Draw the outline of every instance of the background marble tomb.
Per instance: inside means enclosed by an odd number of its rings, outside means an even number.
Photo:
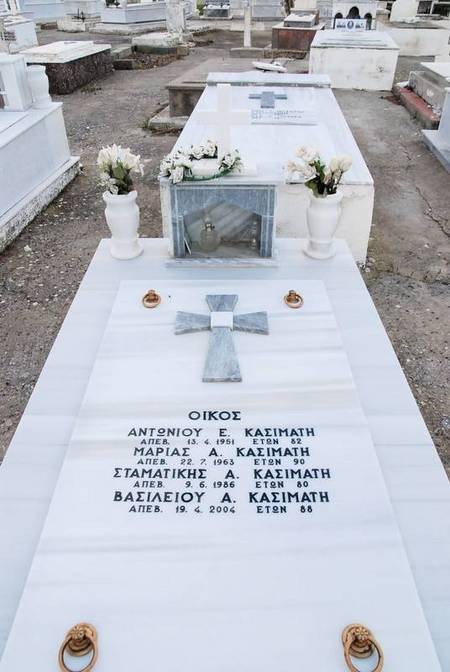
[[[242,207],[245,211],[245,189],[258,185],[276,186],[275,235],[286,237],[306,237],[306,212],[309,201],[309,191],[302,185],[286,184],[284,165],[293,158],[298,147],[305,144],[317,148],[327,160],[336,154],[349,154],[352,158],[353,164],[351,169],[344,177],[342,189],[344,193],[341,218],[337,236],[346,238],[357,262],[365,260],[372,218],[374,192],[373,181],[365,162],[326,79],[305,75],[278,75],[247,73],[211,73],[204,91],[173,149],[188,148],[193,144],[198,144],[209,138],[214,139],[214,127],[205,125],[197,121],[197,111],[216,108],[216,83],[232,83],[233,108],[260,110],[260,101],[249,97],[264,90],[281,90],[287,93],[287,100],[276,100],[276,110],[301,109],[316,116],[318,123],[314,125],[270,124],[232,127],[231,131],[232,145],[240,150],[243,159],[257,165],[257,176],[230,175],[214,181],[214,185],[243,189]],[[165,237],[172,237],[172,209],[169,184],[167,180],[161,180],[161,199],[163,230]],[[206,191],[213,183],[209,182],[191,185],[201,193]]]

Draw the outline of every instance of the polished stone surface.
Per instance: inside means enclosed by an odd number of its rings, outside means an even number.
[[[247,282],[256,279],[258,294],[270,279],[281,279],[284,291],[293,288],[302,289],[307,281],[319,279],[325,282],[382,470],[385,486],[398,522],[417,588],[443,669],[450,669],[450,642],[447,624],[450,618],[450,549],[449,538],[450,502],[447,479],[393,350],[358,271],[344,242],[338,241],[336,258],[326,262],[315,262],[302,255],[304,241],[277,240],[279,266],[270,268],[197,269],[198,279],[209,279],[208,291],[216,284],[232,279]],[[77,416],[120,282],[126,280],[140,280],[138,298],[151,286],[159,287],[161,282],[182,282],[192,275],[192,268],[166,268],[166,257],[169,244],[168,240],[143,240],[144,255],[130,262],[118,262],[109,256],[109,241],[103,241],[75,298],[39,379],[0,472],[0,522],[4,541],[0,558],[0,634],[3,643],[11,626],[30,566]],[[86,609],[80,608],[75,614],[74,603],[55,624],[48,621],[48,603],[45,610],[46,628],[35,627],[42,620],[43,604],[39,616],[27,633],[27,648],[51,633],[59,637],[48,646],[49,665],[44,670],[53,669],[55,650],[60,637],[78,616],[100,617],[89,590],[84,585],[74,598],[84,600]],[[102,627],[102,654],[106,656],[99,665],[99,672],[114,670],[116,661],[110,658],[110,641]],[[100,551],[99,584],[105,581],[104,569],[110,564],[106,540],[98,537]],[[82,494],[91,479],[104,475],[103,471],[89,474],[95,463],[90,447],[89,466],[79,483],[83,483]],[[183,637],[195,636],[194,625],[186,619],[177,636],[178,645],[188,643]],[[133,614],[140,613],[144,593],[141,585],[138,593],[131,595]],[[145,625],[137,636],[148,643],[149,631],[158,647],[159,628],[154,632]],[[116,618],[117,605],[111,601],[102,623]],[[160,605],[162,614],[171,609],[173,594],[171,590]],[[66,563],[69,545],[61,556],[60,569],[67,583]],[[407,655],[394,670],[410,672]],[[143,579],[150,574],[143,550],[141,573]],[[306,347],[305,330],[292,335]],[[171,565],[162,543],[160,550],[162,563]],[[136,326],[130,335],[123,334],[125,340],[136,343]],[[70,533],[77,516],[76,510],[67,519]],[[201,369],[204,353],[201,343],[196,366]],[[323,617],[324,609],[318,614],[310,609],[309,620]],[[255,372],[262,362],[258,350],[255,354]],[[283,560],[280,554],[279,576],[283,586]],[[302,633],[302,623],[292,636],[293,643]],[[244,335],[242,344],[253,358],[251,348],[243,343],[252,336]],[[192,299],[192,292],[183,297],[183,308]],[[259,651],[261,637],[252,644],[252,651]],[[193,309],[202,310],[204,293]],[[215,641],[215,633],[206,632],[206,641]],[[248,658],[243,650],[236,667]],[[158,365],[158,357],[152,353],[152,366]],[[55,578],[48,565],[49,584]],[[249,612],[243,607],[241,625]],[[72,575],[75,589],[80,575]],[[384,631],[375,633],[386,643]],[[133,362],[127,358],[124,362],[125,370]],[[101,452],[105,455],[113,448],[111,444]],[[108,587],[118,584],[114,576]],[[185,338],[199,339],[199,335],[194,334]],[[186,556],[186,568],[193,556]],[[185,660],[176,669],[185,669]],[[272,337],[258,341],[274,342]],[[251,570],[260,573],[256,563]],[[159,583],[152,574],[152,585]],[[365,462],[360,452],[358,462]],[[423,669],[432,669],[427,663]]]
[[[176,316],[175,329],[174,333],[178,335],[200,331],[209,331],[211,327],[210,322],[210,316],[206,315],[196,314],[182,311],[178,311]]]
[[[249,94],[249,99],[259,99],[261,109],[270,108],[275,108],[276,104],[276,100],[287,100],[287,94],[283,92],[269,91],[263,91],[260,93],[253,93]]]
[[[368,623],[382,643],[389,666],[397,672],[441,672],[437,660],[364,414],[360,404],[333,310],[322,281],[302,280],[303,309],[294,311],[283,303],[286,288],[298,285],[294,274],[286,279],[267,278],[262,293],[259,279],[160,279],[156,287],[162,298],[159,308],[149,311],[140,303],[149,281],[124,282],[120,284],[96,359],[2,662],[2,672],[25,670],[32,647],[34,672],[48,672],[67,627],[82,620],[94,623],[98,630],[101,650],[98,672],[147,671],[149,639],[153,666],[166,671],[207,672],[217,668],[264,672],[292,669],[300,658],[305,669],[338,669],[342,662],[341,630],[350,622]],[[199,333],[179,339],[172,333],[176,310],[188,302],[197,310],[203,305],[206,292],[211,292],[210,308],[230,310],[237,299],[245,312],[261,306],[270,314],[271,338],[233,334],[244,378],[238,387],[223,383],[205,387],[197,375],[204,358],[204,341]],[[165,444],[147,438],[156,436],[171,437]],[[45,627],[35,627],[45,613]],[[225,417],[210,416],[210,411],[223,412]],[[277,455],[280,462],[261,462]],[[260,437],[281,437],[276,443]]]
[[[82,58],[110,50],[111,44],[98,44],[91,41],[59,41],[48,44],[25,49],[21,53],[25,56],[27,63],[47,64],[48,63],[67,63]]]
[[[177,313],[175,323],[175,335],[183,334],[205,330],[205,323],[207,324],[206,329],[211,329],[211,334],[205,366],[202,378],[203,382],[241,382],[242,378],[231,332],[234,330],[258,334],[269,334],[267,313],[259,312],[233,316],[233,312],[239,297],[235,295],[206,295],[206,302],[211,311],[209,319],[202,315],[189,313],[182,311]]]

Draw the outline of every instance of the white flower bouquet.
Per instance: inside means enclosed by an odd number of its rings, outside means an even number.
[[[133,186],[132,173],[139,173],[143,176],[143,165],[139,156],[132,153],[129,148],[123,148],[115,144],[104,147],[98,152],[97,163],[100,175],[100,184],[105,190],[114,195],[120,195],[127,194],[133,190]]]
[[[205,180],[220,177],[240,168],[241,164],[241,158],[238,151],[234,150],[219,158],[218,155],[218,145],[214,142],[210,140],[201,145],[193,146],[188,150],[180,150],[164,157],[160,165],[160,177],[168,177],[173,184],[181,183],[183,180],[190,181]],[[217,159],[217,172],[210,176],[198,177],[193,174],[193,162],[202,160],[204,159]]]
[[[315,196],[320,197],[335,194],[345,172],[350,169],[352,162],[351,158],[345,155],[333,157],[327,165],[316,149],[304,146],[299,148],[296,154],[297,160],[290,161],[287,165],[290,180],[294,181],[299,180],[303,180],[306,186],[312,190]]]

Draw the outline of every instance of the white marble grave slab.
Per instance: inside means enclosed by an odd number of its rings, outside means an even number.
[[[276,99],[274,109],[286,112],[301,110],[311,118],[317,119],[317,124],[267,123],[255,123],[231,127],[231,147],[239,149],[245,165],[254,164],[257,170],[256,176],[233,173],[217,180],[215,184],[246,186],[256,184],[276,184],[276,204],[275,215],[276,235],[282,237],[307,237],[306,211],[309,205],[309,194],[305,187],[293,187],[285,185],[285,165],[295,157],[296,150],[303,145],[315,147],[326,160],[336,155],[349,155],[352,159],[351,169],[343,176],[342,187],[344,194],[338,236],[346,239],[356,260],[361,262],[365,260],[372,219],[374,190],[372,177],[332,91],[329,87],[312,85],[306,86],[305,75],[289,75],[289,83],[283,74],[280,78],[280,89],[287,94],[287,99]],[[215,126],[203,124],[200,112],[217,108],[217,87],[208,78],[208,83],[173,149],[185,149],[204,142],[208,139],[217,140]],[[268,89],[277,91],[273,75],[260,85],[245,85],[246,77],[240,81],[237,73],[220,73],[225,75],[223,79],[237,79],[232,88],[233,109],[250,109],[251,113],[260,109],[260,98],[249,98]],[[162,218],[164,237],[172,236],[171,205],[168,182],[163,180],[161,184]],[[207,190],[210,186],[207,182],[196,185],[199,190]]]
[[[354,33],[352,32],[344,32],[332,30],[324,30],[317,33],[314,38],[313,45],[316,47],[326,47],[345,46],[345,48],[383,49],[393,50],[398,51],[398,47],[392,38],[388,33],[381,31],[366,31]]]
[[[0,133],[1,133],[23,119],[27,116],[27,112],[15,111],[10,111],[0,110]]]
[[[333,88],[343,88],[371,90],[391,90],[396,69],[399,52],[399,47],[388,33],[381,31],[361,31],[355,32],[335,30],[325,30],[317,32],[311,45],[309,65],[309,74],[329,74]]]
[[[450,62],[442,62],[437,61],[433,62],[421,62],[420,65],[431,76],[439,83],[443,86],[448,86],[450,83]]]
[[[196,672],[231,669],[267,671],[292,669],[297,665],[322,672],[344,668],[339,632],[348,623],[361,620],[374,630],[385,650],[387,672],[439,672],[439,667],[423,614],[331,306],[322,282],[303,281],[304,308],[294,312],[282,303],[288,280],[266,282],[262,293],[260,281],[178,281],[157,283],[163,299],[159,310],[147,311],[139,302],[149,282],[122,282],[98,355],[1,666],[2,672],[26,669],[32,652],[34,671],[47,672],[55,666],[55,654],[68,626],[87,619],[98,627],[100,651],[97,672],[148,671],[149,658],[158,670]],[[176,310],[206,312],[205,293],[239,293],[238,311],[268,310],[270,335],[233,334],[243,374],[243,384],[205,385],[200,382],[208,334],[173,335]],[[253,440],[256,428],[309,428],[300,442],[283,439],[280,445],[299,452],[282,458],[282,468],[318,469],[321,475],[307,486],[257,488],[261,478],[249,450],[266,452],[279,445]],[[138,451],[161,448],[165,463],[144,468],[194,468],[193,485],[187,485],[183,476],[154,487],[134,488],[134,477],[123,470],[138,467],[135,446]],[[124,494],[142,489],[147,493],[196,493],[198,507],[185,502],[185,511],[176,511],[177,502],[165,502],[161,512],[132,513]],[[321,493],[308,511],[291,502],[284,513],[259,513],[253,497],[295,490],[301,494]],[[186,450],[186,458],[164,455],[168,444],[136,443],[134,428],[181,428],[184,438],[171,438],[169,449]],[[206,410],[226,411],[233,419],[202,421],[188,415]],[[214,487],[232,467],[234,487]],[[224,512],[223,495],[232,492],[231,502]],[[212,445],[220,451],[217,458],[210,453]],[[183,465],[180,459],[192,459],[192,464]],[[198,433],[196,444],[187,440]]]
[[[319,87],[330,88],[330,78],[326,75],[313,75],[305,73],[297,74],[289,73],[265,72],[253,70],[245,72],[212,72],[208,74],[207,80],[207,84],[214,85],[221,83],[229,83],[235,86],[265,86],[302,87]]]
[[[231,143],[233,148],[238,148],[244,160],[255,163],[258,169],[258,174],[254,181],[263,182],[284,182],[283,166],[294,157],[296,149],[302,145],[315,146],[326,160],[337,154],[349,154],[353,161],[352,168],[344,176],[344,184],[362,184],[372,186],[372,178],[346,123],[341,111],[332,92],[329,88],[301,87],[286,87],[287,99],[276,99],[275,109],[284,113],[299,110],[318,121],[314,127],[279,123],[267,124],[262,128],[257,124],[231,126]],[[216,139],[216,130],[214,124],[205,124],[198,113],[217,108],[217,87],[208,84],[173,149],[185,148],[202,143],[209,139]],[[243,86],[232,86],[232,105],[235,110],[250,109],[251,114],[255,111],[261,111],[259,99],[249,97],[267,89],[256,86]],[[249,181],[247,176],[240,177],[232,174],[218,180],[228,184],[231,180],[244,184]]]
[[[27,63],[64,63],[98,53],[110,49],[112,45],[106,44],[98,44],[92,41],[59,41],[44,45],[22,50],[22,54],[25,56]]]

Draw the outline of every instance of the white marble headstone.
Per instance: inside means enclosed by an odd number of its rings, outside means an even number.
[[[155,311],[142,308],[141,299],[149,284],[122,282],[98,355],[4,656],[1,672],[31,669],[42,672],[54,669],[57,650],[68,627],[81,620],[93,623],[99,632],[98,672],[148,671],[149,665],[162,672],[232,670],[268,672],[301,668],[322,671],[344,669],[340,634],[345,625],[357,621],[371,627],[384,648],[387,670],[406,672],[440,671],[364,415],[361,410],[339,331],[323,283],[308,281],[299,286],[294,276],[281,282],[190,280],[157,285],[163,301]],[[206,313],[205,293],[237,293],[242,312],[268,310],[270,335],[233,334],[244,381],[238,385],[201,383],[208,333],[174,334],[175,315],[179,309]],[[304,296],[304,308],[294,311],[284,304],[283,295],[294,287]]]

